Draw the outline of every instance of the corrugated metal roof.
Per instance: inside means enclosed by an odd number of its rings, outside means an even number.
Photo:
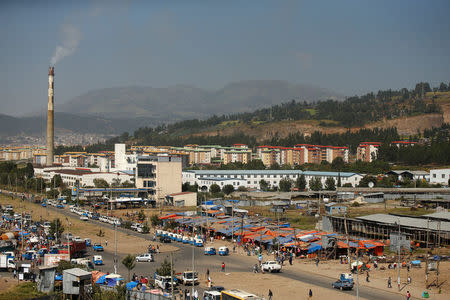
[[[450,221],[450,212],[446,211],[440,211],[442,212],[437,212],[425,215],[423,216],[433,218],[446,219]]]
[[[359,175],[361,174],[350,172],[332,172],[312,171],[290,170],[189,170],[183,172],[193,173],[197,175],[207,175],[211,176],[220,175],[277,175],[299,175],[303,174],[306,176],[326,176],[328,177],[333,176],[350,177],[355,175]]]
[[[383,214],[374,214],[370,215],[358,217],[356,219],[378,222],[388,224],[398,224],[400,219],[400,226],[414,227],[416,228],[427,229],[427,219],[425,218],[401,217],[393,215]],[[441,231],[450,231],[450,222],[441,221]],[[429,221],[429,229],[434,230],[438,230],[438,221]]]

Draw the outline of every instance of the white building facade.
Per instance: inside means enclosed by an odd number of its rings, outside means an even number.
[[[449,185],[450,175],[450,169],[433,169],[431,170],[430,171],[430,183],[435,184]]]
[[[280,180],[285,179],[291,180],[293,183],[303,174],[306,180],[307,186],[309,189],[309,181],[313,178],[320,178],[323,187],[328,177],[334,178],[336,185],[339,177],[341,178],[341,184],[343,185],[349,182],[353,186],[357,186],[363,177],[361,174],[348,172],[326,172],[312,171],[290,170],[190,170],[182,172],[182,182],[184,183],[189,182],[190,185],[197,184],[201,190],[202,186],[208,188],[214,183],[221,185],[232,184],[237,190],[237,187],[242,186],[253,189],[260,189],[260,180],[265,180],[271,187],[279,185]]]

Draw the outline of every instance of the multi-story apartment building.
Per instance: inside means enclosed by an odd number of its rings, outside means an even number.
[[[23,160],[33,159],[33,155],[34,153],[38,153],[42,151],[43,147],[24,146],[22,147],[1,147],[0,150],[0,161],[4,161]]]
[[[377,157],[378,149],[381,145],[381,143],[379,142],[361,142],[357,148],[357,152],[356,159],[359,160],[367,162],[372,162]]]
[[[167,195],[181,192],[182,184],[182,164],[180,156],[164,156],[139,156],[137,160],[137,165],[135,179],[136,188],[148,188],[150,193],[155,195],[157,199],[162,199]]]
[[[252,154],[251,150],[245,150],[247,148],[242,148],[243,150],[231,150],[225,151],[224,155],[223,164],[227,164],[236,162],[240,162],[244,164],[247,164],[251,159]]]

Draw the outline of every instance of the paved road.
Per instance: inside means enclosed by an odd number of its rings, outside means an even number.
[[[191,245],[186,245],[175,242],[171,244],[178,248],[174,253],[174,263],[176,272],[180,272],[192,269],[192,251],[194,248],[195,269],[200,275],[200,280],[203,280],[207,269],[209,268],[211,272],[219,271],[222,261],[226,263],[226,272],[251,272],[254,262],[249,261],[248,265],[242,264],[242,259],[232,255],[226,257],[216,256],[205,256],[203,253],[203,248],[192,247]],[[333,289],[331,285],[334,279],[318,275],[307,273],[295,272],[291,270],[284,270],[280,273],[272,274],[274,276],[279,276],[299,281],[315,286],[331,289]],[[164,258],[170,258],[168,253],[155,254],[155,262],[138,262],[133,272],[139,275],[145,275],[151,278],[154,272],[160,265]],[[359,289],[360,297],[377,300],[385,300],[403,299],[403,296],[389,292],[364,286]],[[108,250],[102,253],[105,264],[97,269],[109,272],[113,272],[113,261],[114,253]],[[122,228],[117,228],[117,230],[132,235],[147,239],[151,244],[151,236],[138,233],[134,231]],[[122,257],[118,257],[118,273],[125,275],[129,273],[121,263]],[[76,216],[66,209],[47,208],[54,210],[68,216]],[[93,222],[101,226],[109,228],[113,228],[115,226],[98,221],[90,220],[87,222]],[[344,293],[356,296],[356,288],[352,291],[342,291],[336,290],[337,293]],[[113,249],[112,243],[107,247]],[[91,248],[88,253],[93,256]]]

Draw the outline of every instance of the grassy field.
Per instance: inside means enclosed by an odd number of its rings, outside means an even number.
[[[19,299],[17,300],[26,299],[31,299],[37,297],[46,295],[46,294],[38,292],[34,283],[29,282],[25,282],[14,286],[0,292],[0,300]]]

